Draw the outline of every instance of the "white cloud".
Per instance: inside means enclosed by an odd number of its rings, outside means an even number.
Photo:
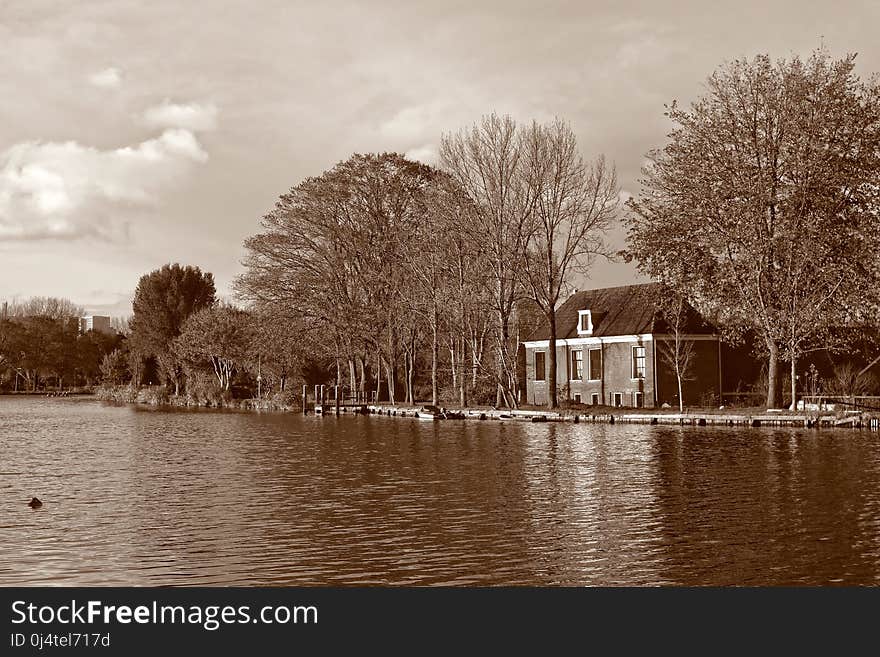
[[[192,168],[208,159],[208,155],[191,131],[180,128],[166,130],[156,137],[134,145],[110,150],[101,150],[74,142],[25,142],[14,145],[0,154],[0,240],[57,238],[70,239],[87,236],[116,241],[127,235],[126,209],[157,204],[162,191],[178,184]]]
[[[407,159],[418,161],[430,165],[436,165],[439,160],[437,148],[431,144],[427,144],[409,150],[404,154]]]
[[[212,103],[191,103],[183,104],[173,103],[166,99],[162,104],[148,108],[143,115],[143,119],[148,125],[161,128],[169,127],[182,128],[193,131],[207,131],[214,130],[217,125],[217,118],[219,111],[216,105]]]
[[[414,106],[402,109],[393,117],[383,123],[380,127],[380,134],[388,138],[409,140],[420,137],[431,125],[434,112],[426,106]]]
[[[110,67],[92,74],[87,78],[92,85],[103,88],[116,88],[121,84],[122,76],[120,69],[114,67]]]

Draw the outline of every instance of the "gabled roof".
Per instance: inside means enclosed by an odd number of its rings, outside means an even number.
[[[591,310],[593,329],[591,336],[597,337],[670,332],[657,309],[662,287],[659,283],[641,284],[580,291],[570,296],[557,311],[557,339],[574,338],[580,337],[577,328],[580,310]],[[687,308],[685,332],[691,334],[714,334],[715,329],[698,314],[689,304]],[[550,340],[549,326],[545,323],[527,337],[526,341]]]

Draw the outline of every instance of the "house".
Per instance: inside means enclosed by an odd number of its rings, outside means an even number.
[[[674,334],[657,310],[663,287],[654,283],[580,291],[570,296],[557,311],[557,399],[593,405],[639,407],[678,406],[678,384],[675,372]],[[707,405],[719,403],[721,382],[720,335],[692,307],[686,306],[679,332],[679,344],[687,345],[690,354],[689,367],[682,387],[685,405]],[[550,328],[545,324],[532,333],[523,344],[524,350],[526,403],[540,405],[548,401],[549,347]]]

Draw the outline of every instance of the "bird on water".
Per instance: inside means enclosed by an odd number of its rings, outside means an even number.
[[[44,504],[38,498],[34,497],[33,497],[31,501],[28,503],[28,506],[35,509],[40,507]]]

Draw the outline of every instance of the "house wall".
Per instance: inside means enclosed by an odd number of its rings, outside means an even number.
[[[614,405],[614,393],[622,393],[622,406],[634,405],[633,392],[642,393],[642,406],[651,407],[655,405],[653,366],[654,360],[654,341],[650,339],[608,342],[571,346],[563,344],[557,346],[557,376],[558,396],[560,400],[575,400],[575,396],[580,394],[582,403],[590,405],[593,393],[599,394],[600,404]],[[548,348],[526,347],[525,370],[527,404],[547,404],[549,394],[548,389],[549,357]],[[632,350],[633,346],[644,346],[646,351],[645,377],[641,379],[632,379]],[[602,352],[602,380],[589,380],[589,348],[600,348]],[[582,377],[577,380],[570,380],[570,354],[572,350],[584,350],[584,361]],[[535,381],[535,351],[545,351],[545,381]]]
[[[690,360],[688,374],[682,385],[685,406],[710,406],[720,404],[719,377],[719,347],[717,339],[692,341],[693,351]],[[671,341],[658,340],[657,381],[658,405],[668,404],[673,407],[678,407],[678,387],[674,364],[663,357],[668,345],[672,345]]]

